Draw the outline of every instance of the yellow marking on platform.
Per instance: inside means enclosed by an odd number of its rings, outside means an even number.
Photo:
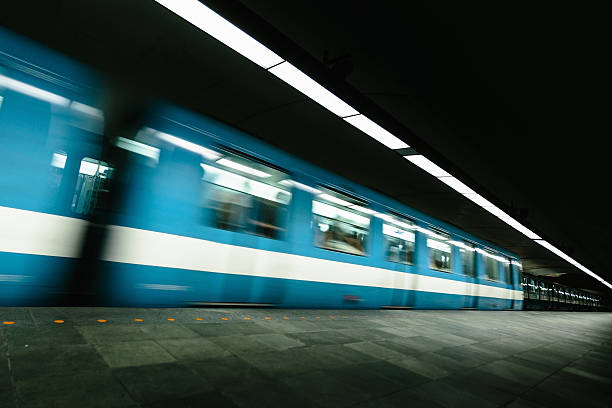
[[[224,317],[222,317],[221,320],[228,320],[228,318]]]
[[[272,318],[269,317],[265,317],[266,320],[270,320]]]
[[[133,319],[137,322],[143,322],[143,319],[137,318]]]
[[[61,324],[64,323],[64,320],[54,320],[54,324],[55,323]]]
[[[167,320],[171,322],[175,321],[175,319],[173,318],[168,318]]]
[[[252,319],[249,317],[244,317],[243,319],[248,320]]]
[[[200,321],[204,320],[203,319],[199,317],[196,317],[195,320]]]
[[[3,324],[7,325],[11,325],[16,323],[13,321],[4,321]]]
[[[103,319],[98,319],[97,322],[102,323],[108,322],[106,321],[108,320]]]

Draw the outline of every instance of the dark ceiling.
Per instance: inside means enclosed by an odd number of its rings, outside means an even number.
[[[403,2],[314,1],[307,2],[210,0],[207,4],[409,143],[538,233],[597,273],[612,282],[612,269],[607,259],[612,250],[611,224],[608,218],[608,151],[602,146],[609,136],[598,94],[603,93],[604,49],[602,11],[539,6],[518,3],[467,5],[431,1]],[[231,124],[292,153],[520,254],[527,272],[538,274],[567,273],[557,279],[576,286],[600,290],[603,286],[529,240],[394,153],[348,125],[280,81],[150,0],[49,0],[44,2],[24,0],[0,4],[0,23],[105,72],[115,81],[114,89],[129,88],[129,93],[154,94]]]

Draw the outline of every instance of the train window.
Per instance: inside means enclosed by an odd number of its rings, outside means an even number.
[[[414,260],[415,242],[415,235],[414,231],[417,227],[413,222],[407,219],[385,214],[383,220],[383,230],[385,254],[385,259],[392,262],[409,264],[413,264]]]
[[[426,233],[428,235],[427,240],[427,245],[429,253],[429,264],[430,268],[446,272],[451,272],[451,255],[450,236],[443,233],[428,230]]]
[[[485,273],[486,279],[495,281],[499,280],[499,274],[498,267],[500,258],[494,252],[487,250],[482,252],[484,256],[485,264]]]
[[[201,164],[204,171],[203,180],[209,184],[208,208],[212,210],[214,226],[221,229],[244,232],[265,237],[278,239],[285,228],[285,214],[291,199],[289,188],[279,182],[288,179],[288,174],[254,160],[224,151],[210,157],[210,162]]]
[[[94,209],[104,208],[106,204],[109,190],[110,177],[112,176],[113,168],[106,163],[102,161],[86,157],[82,159],[71,206],[72,211],[77,214],[88,215],[92,213]]]
[[[373,213],[365,204],[337,192],[321,188],[321,192],[313,202],[313,226],[315,233],[315,245],[325,249],[359,255],[365,255],[365,250],[370,222],[369,215]]]

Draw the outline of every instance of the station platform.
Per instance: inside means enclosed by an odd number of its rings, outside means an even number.
[[[0,308],[0,407],[412,407],[612,407],[612,313],[374,310],[207,309],[53,308]]]

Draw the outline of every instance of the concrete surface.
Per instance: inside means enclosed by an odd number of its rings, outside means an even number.
[[[404,407],[611,407],[612,399],[612,314],[595,313],[375,310],[184,309],[54,308],[0,308],[0,407]]]

